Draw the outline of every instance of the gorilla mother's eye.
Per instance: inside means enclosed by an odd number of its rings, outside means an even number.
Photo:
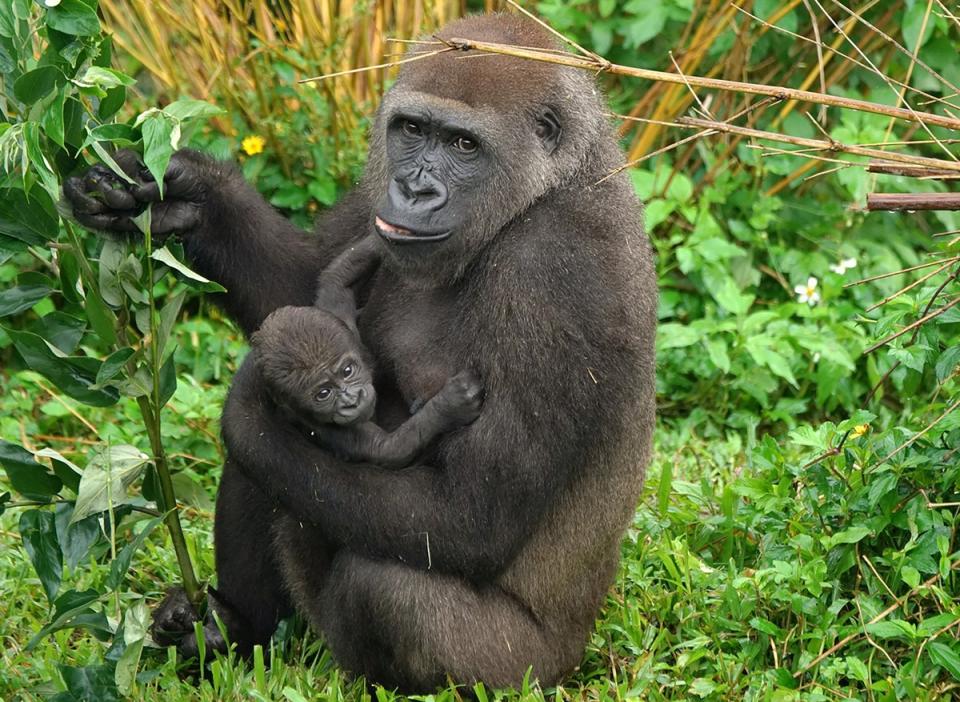
[[[332,392],[331,388],[327,387],[323,387],[317,392],[316,397],[317,400],[322,402],[328,400]]]
[[[468,137],[461,136],[455,138],[452,143],[452,146],[463,153],[474,153],[478,147],[478,143],[474,140]]]
[[[418,137],[422,135],[422,129],[418,124],[410,120],[403,120],[400,127],[407,136]]]

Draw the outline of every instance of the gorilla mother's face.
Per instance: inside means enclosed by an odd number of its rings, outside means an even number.
[[[386,123],[387,184],[376,211],[375,227],[380,236],[389,243],[399,246],[437,245],[454,236],[473,218],[476,207],[476,199],[490,173],[490,152],[481,135],[479,125],[466,114],[457,115],[455,110],[411,106],[393,111]]]

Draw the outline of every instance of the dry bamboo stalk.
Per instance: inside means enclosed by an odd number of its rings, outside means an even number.
[[[904,154],[842,143],[834,140],[830,141],[798,137],[760,130],[719,122],[690,117],[681,117],[676,120],[676,125],[716,130],[758,139],[787,143],[819,151],[838,152],[938,169],[960,172],[960,163],[933,158]]]
[[[867,171],[871,173],[910,177],[935,179],[956,177],[956,173],[952,171],[941,169],[934,169],[903,164],[895,164],[883,162],[870,162],[867,167]]]
[[[770,86],[744,82],[680,74],[628,66],[583,58],[571,54],[560,55],[491,42],[486,42],[461,38],[443,40],[449,47],[460,50],[474,50],[557,64],[599,72],[603,72],[661,82],[688,85],[703,88],[777,97],[784,100],[794,99],[810,103],[826,105],[893,117],[907,121],[918,122],[960,131],[960,119],[924,112],[892,107],[866,101],[779,86]]]
[[[869,193],[867,197],[866,210],[871,211],[904,211],[933,210],[960,210],[960,193]]]

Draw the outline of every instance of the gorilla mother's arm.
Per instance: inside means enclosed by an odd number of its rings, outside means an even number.
[[[508,564],[569,476],[561,474],[560,467],[582,465],[579,454],[590,441],[581,435],[576,422],[563,422],[563,426],[547,421],[534,423],[534,415],[511,405],[509,394],[489,389],[482,415],[471,426],[447,438],[441,466],[414,465],[400,470],[338,461],[278,415],[265,396],[261,380],[248,362],[237,373],[222,417],[224,439],[232,459],[298,519],[315,523],[334,544],[375,557],[396,559],[418,568],[454,573],[478,582],[492,579]]]
[[[65,182],[64,193],[78,221],[87,228],[114,234],[134,234],[138,231],[131,218],[152,204],[152,232],[159,239],[171,234],[180,236],[192,266],[201,274],[223,285],[227,290],[218,301],[249,335],[273,309],[286,305],[308,306],[313,302],[317,276],[329,254],[321,250],[324,238],[308,236],[273,209],[245,180],[235,164],[219,161],[195,151],[182,149],[173,155],[164,178],[165,195],[161,201],[158,187],[135,154],[128,151],[116,154],[117,162],[136,184],[127,184],[101,165]]]

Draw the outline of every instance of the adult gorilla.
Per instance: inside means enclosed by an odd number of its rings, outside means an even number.
[[[153,201],[155,231],[180,233],[195,268],[228,288],[222,303],[248,334],[280,305],[309,305],[318,273],[339,250],[376,230],[382,240],[384,263],[364,288],[359,330],[378,363],[379,424],[397,427],[415,401],[430,397],[462,368],[475,371],[486,389],[482,415],[470,426],[442,437],[421,463],[402,470],[338,462],[281,418],[248,363],[236,377],[222,423],[229,454],[218,496],[216,519],[218,607],[241,649],[268,639],[279,616],[296,607],[319,629],[341,665],[391,687],[428,690],[446,679],[500,686],[519,684],[529,665],[543,684],[555,683],[576,665],[618,563],[619,541],[634,511],[649,454],[654,413],[655,279],[638,203],[625,175],[598,181],[623,161],[590,75],[551,65],[454,51],[406,65],[381,106],[372,130],[367,168],[361,184],[317,223],[318,236],[306,236],[273,211],[231,166],[190,151],[176,153],[166,178],[167,199],[162,202],[140,168],[141,187],[123,188],[100,167],[65,188],[79,221],[95,229],[131,232],[130,213]],[[538,25],[516,16],[498,15],[461,20],[441,34],[554,49],[552,38]]]

